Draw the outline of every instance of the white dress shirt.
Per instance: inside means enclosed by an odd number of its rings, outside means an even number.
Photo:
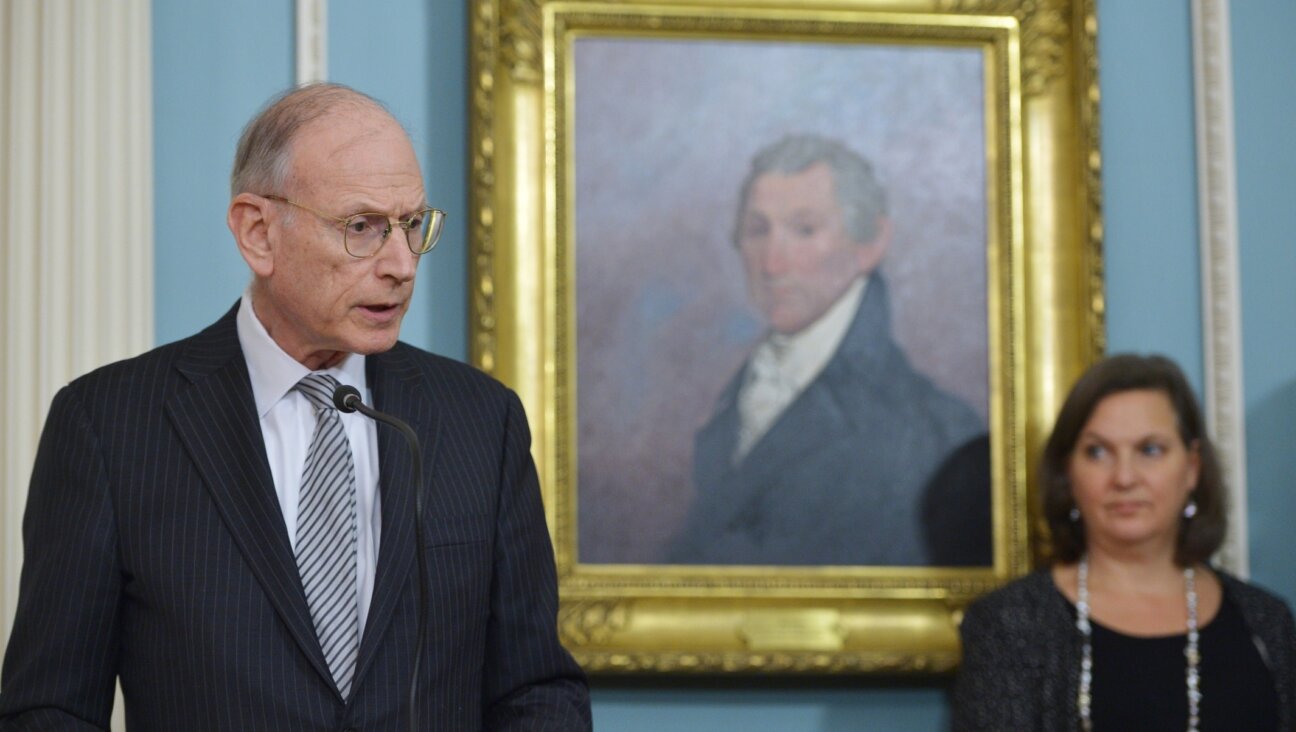
[[[293,387],[311,371],[287,354],[275,343],[255,314],[249,289],[243,294],[236,320],[238,337],[247,365],[267,456],[290,543],[295,553],[297,520],[302,475],[308,450],[316,425],[314,410],[307,398]],[[373,591],[381,528],[380,498],[378,490],[379,472],[376,423],[358,413],[341,413],[340,417],[350,442],[354,461],[356,484],[359,631],[362,638]],[[350,353],[337,365],[322,372],[358,389],[368,405],[373,403],[367,384],[364,355]]]
[[[866,289],[867,277],[860,277],[854,281],[837,301],[817,320],[794,334],[770,333],[753,351],[746,377],[738,395],[740,426],[732,463],[737,466],[802,391],[818,376],[837,350],[849,329]]]

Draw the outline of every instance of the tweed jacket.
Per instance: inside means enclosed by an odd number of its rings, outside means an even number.
[[[1055,587],[1049,570],[1040,570],[975,601],[967,610],[960,629],[964,657],[954,689],[953,729],[959,732],[978,730],[1006,730],[1048,732],[1078,729],[1077,700],[1081,644],[1067,600]],[[1274,678],[1279,705],[1280,730],[1292,730],[1296,718],[1296,628],[1290,608],[1277,596],[1216,569],[1226,593],[1237,605]]]
[[[15,623],[5,658],[0,696],[0,730],[108,730],[116,680],[124,690],[126,721],[131,732],[405,730],[417,621],[416,551],[427,558],[427,634],[418,692],[422,730],[583,730],[591,727],[584,675],[557,641],[555,571],[524,414],[515,395],[476,370],[402,344],[365,360],[375,407],[411,423],[421,442],[426,530],[421,548],[414,545],[414,463],[400,434],[379,426],[381,537],[373,594],[349,699],[341,697],[320,648],[277,498],[235,324],[236,308],[195,336],[95,371],[62,388],[51,406],[32,476],[24,525],[25,558]]]

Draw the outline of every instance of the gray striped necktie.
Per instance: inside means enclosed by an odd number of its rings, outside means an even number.
[[[295,386],[314,405],[317,423],[305,462],[300,491],[296,537],[296,558],[310,612],[329,668],[343,697],[348,699],[354,674],[359,641],[355,471],[351,448],[338,412],[332,402],[332,393],[339,383],[331,375],[311,373]]]

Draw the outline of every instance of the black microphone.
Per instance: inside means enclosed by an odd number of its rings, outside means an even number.
[[[353,413],[363,405],[359,391],[355,387],[345,384],[340,384],[335,390],[333,394],[333,402],[336,408],[345,413]]]
[[[426,558],[423,549],[423,471],[420,445],[416,434],[408,424],[400,419],[365,405],[358,390],[353,386],[341,384],[333,392],[333,403],[338,410],[344,413],[359,412],[369,418],[396,428],[405,438],[413,459],[415,471],[414,495],[415,501],[415,537],[418,574],[417,638],[409,694],[411,732],[417,732],[419,728],[418,697],[417,693],[423,648],[426,641],[427,592],[426,579]]]

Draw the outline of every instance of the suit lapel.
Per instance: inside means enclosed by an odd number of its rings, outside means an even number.
[[[751,511],[756,503],[771,489],[797,486],[775,486],[775,477],[786,474],[786,466],[794,461],[806,459],[816,451],[826,448],[822,436],[844,428],[845,416],[828,388],[816,382],[798,397],[779,418],[769,432],[762,436],[739,465],[733,466],[730,460],[740,422],[735,405],[718,415],[716,421],[706,428],[717,434],[699,436],[699,454],[704,441],[710,441],[708,465],[699,465],[697,479],[700,486],[709,486],[716,496],[707,504],[714,508],[718,525],[726,526],[743,523],[739,517]]]
[[[725,388],[717,402],[715,416],[696,434],[694,450],[694,480],[696,486],[719,486],[733,470],[731,459],[736,446],[740,422],[736,395],[746,377],[747,367],[743,367]]]
[[[718,410],[712,420],[699,431],[695,445],[695,485],[709,493],[706,503],[715,513],[713,519],[719,526],[738,523],[738,517],[750,511],[757,500],[773,487],[772,481],[789,462],[803,458],[824,446],[821,435],[840,428],[844,418],[829,389],[818,379],[792,402],[766,434],[762,436],[738,465],[734,465],[731,459],[737,444],[741,421],[738,404],[738,394],[746,376],[747,367],[743,367],[717,400]]]
[[[831,446],[824,436],[846,434],[850,428],[847,418],[831,387],[824,379],[829,376],[826,370],[801,393],[794,400],[776,420],[769,430],[759,439],[736,469],[742,483],[765,486],[774,476],[787,473],[786,466],[792,462],[805,459],[813,453]]]
[[[891,349],[886,283],[876,274],[870,282],[857,313],[837,350],[821,372],[792,402],[737,466],[732,466],[731,460],[741,422],[737,404],[739,392],[748,366],[741,370],[721,397],[721,410],[698,436],[696,455],[700,462],[695,477],[699,486],[713,485],[723,492],[721,521],[727,523],[750,508],[752,503],[772,488],[774,477],[787,474],[787,466],[830,447],[823,435],[846,434],[855,428],[850,411],[843,406],[852,400],[870,400],[872,396],[846,393],[867,384],[870,391],[884,386],[874,383],[879,374],[888,373],[884,363]]]
[[[415,468],[407,442],[401,432],[381,422],[378,426],[379,461],[382,528],[379,555],[370,610],[360,648],[354,686],[358,686],[373,659],[405,589],[410,582],[415,564]],[[438,421],[420,372],[402,344],[391,351],[367,358],[368,378],[374,398],[374,407],[407,422],[419,437],[422,460],[422,485],[426,488],[433,473],[438,443]]]
[[[165,410],[192,459],[224,521],[252,571],[289,630],[314,667],[332,685],[332,677],[317,640],[270,472],[245,361],[238,342],[234,316],[237,307],[196,338],[176,366],[192,384],[169,398]]]
[[[781,472],[788,463],[825,448],[824,435],[845,434],[861,427],[851,423],[857,410],[846,408],[847,404],[879,404],[887,402],[885,378],[898,370],[890,361],[897,353],[891,339],[887,287],[883,276],[874,274],[870,279],[862,301],[841,343],[822,371],[776,420],[768,432],[758,441],[737,470],[743,482],[760,483]]]

